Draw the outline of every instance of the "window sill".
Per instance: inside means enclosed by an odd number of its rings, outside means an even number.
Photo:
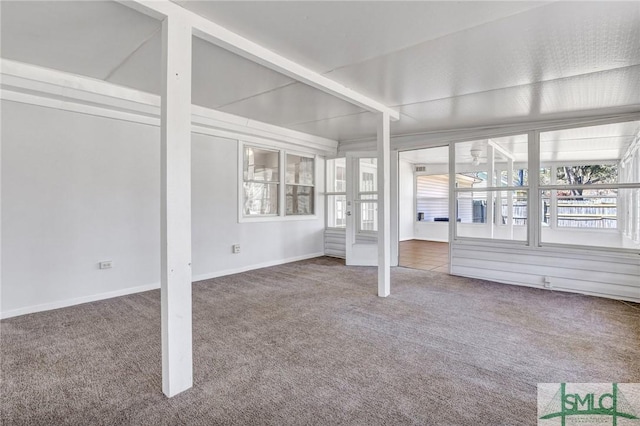
[[[301,221],[310,221],[319,219],[317,215],[293,215],[289,216],[263,216],[247,217],[243,217],[239,218],[238,223],[271,222],[278,222]]]

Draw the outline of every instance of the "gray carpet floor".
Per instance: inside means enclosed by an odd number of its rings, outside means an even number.
[[[640,311],[638,305],[573,294],[560,293],[449,276],[445,274],[401,268],[392,269],[392,295],[387,298],[376,298],[376,268],[345,267],[339,260],[320,258],[195,283],[193,287],[194,317],[194,388],[168,400],[161,392],[160,325],[159,290],[4,320],[1,324],[1,420],[5,425],[112,425],[313,424],[536,425],[536,384],[540,382],[640,382]]]

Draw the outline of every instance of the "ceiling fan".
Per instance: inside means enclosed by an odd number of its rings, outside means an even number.
[[[480,164],[480,157],[482,154],[482,150],[477,148],[473,148],[475,149],[471,149],[470,153],[472,157],[472,165],[477,166]]]

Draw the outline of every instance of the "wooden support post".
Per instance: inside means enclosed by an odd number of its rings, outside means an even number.
[[[507,224],[509,228],[509,238],[513,240],[514,230],[514,219],[513,215],[514,203],[514,191],[509,191],[507,194]],[[513,186],[514,162],[512,158],[509,158],[507,168],[507,186]]]
[[[179,17],[169,16],[163,20],[162,37],[162,80],[161,125],[161,323],[162,345],[162,386],[164,394],[171,397],[191,387],[193,382],[192,350],[191,237],[191,77],[192,27]]]
[[[378,296],[385,297],[390,294],[390,285],[391,241],[390,230],[391,226],[390,203],[391,198],[390,183],[390,118],[387,113],[383,112],[378,114],[377,139],[377,150],[378,196]]]
[[[487,199],[486,218],[489,231],[489,238],[494,238],[495,221],[498,217],[495,211],[495,191],[489,191],[486,193]],[[487,150],[487,186],[492,187],[496,186],[494,177],[495,175],[495,152],[494,145],[488,143]]]

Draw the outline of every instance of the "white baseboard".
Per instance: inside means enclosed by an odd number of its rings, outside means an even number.
[[[432,238],[420,237],[415,237],[414,240],[427,241],[440,242],[447,243],[450,241],[447,239]]]
[[[320,252],[318,253],[308,254],[299,256],[256,264],[230,269],[204,274],[193,276],[192,280],[196,282],[218,277],[230,275],[268,267],[275,266],[287,263],[319,257],[324,256],[324,252]]]
[[[29,306],[0,313],[0,319],[4,319],[27,314],[57,309],[106,299],[157,289],[160,287],[160,283],[155,283],[146,285],[126,288],[124,289],[75,298],[37,305]]]
[[[47,311],[102,300],[143,292],[160,288],[160,282],[146,285],[126,288],[119,290],[75,298],[37,305],[29,306],[0,313],[0,319],[4,319],[32,313]],[[321,252],[261,263],[205,274],[198,275],[191,278],[193,282],[219,277],[277,265],[324,256],[324,253]]]

